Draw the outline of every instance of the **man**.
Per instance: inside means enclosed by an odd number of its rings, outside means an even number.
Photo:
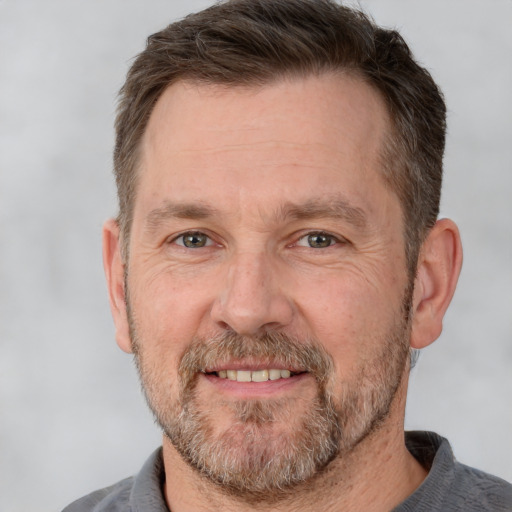
[[[164,433],[163,447],[152,455],[138,475],[75,502],[66,511],[199,511],[204,510],[503,511],[512,509],[512,485],[456,462],[447,441],[433,433],[403,433],[404,409],[412,354],[437,339],[460,272],[462,253],[457,226],[448,219],[438,220],[445,130],[445,108],[441,93],[428,73],[415,62],[400,35],[377,27],[363,14],[326,0],[232,0],[188,17],[149,38],[147,47],[133,64],[121,93],[114,160],[120,206],[119,216],[104,226],[104,259],[118,346],[134,355],[149,405]]]

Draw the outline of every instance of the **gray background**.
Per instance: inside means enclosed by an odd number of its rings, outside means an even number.
[[[115,213],[114,188],[110,172],[115,97],[132,56],[142,48],[145,37],[179,16],[208,5],[208,1],[118,0],[0,0],[0,511],[56,511],[76,497],[134,473],[161,439],[140,395],[130,358],[116,348],[102,273],[100,239],[101,221]],[[444,334],[433,346],[425,350],[413,374],[407,414],[407,427],[433,429],[450,438],[460,460],[512,480],[512,343],[512,23],[512,0],[368,0],[360,2],[379,22],[402,30],[418,58],[429,68],[445,92],[450,114],[442,212],[458,221],[465,247],[465,263],[458,291],[446,319]]]

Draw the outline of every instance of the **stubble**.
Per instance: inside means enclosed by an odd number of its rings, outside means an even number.
[[[229,331],[217,337],[194,340],[181,355],[178,372],[178,390],[165,385],[168,369],[160,367],[145,352],[144,341],[140,339],[131,313],[131,331],[136,363],[148,404],[163,431],[182,458],[223,492],[249,503],[272,503],[286,498],[301,485],[309,484],[326,470],[333,460],[345,456],[380,426],[387,416],[402,379],[409,352],[409,322],[410,294],[406,294],[403,313],[377,347],[376,352],[360,364],[355,377],[336,385],[335,367],[331,357],[316,340],[299,340],[280,332],[270,332],[258,337],[245,337]],[[203,400],[197,390],[198,380],[206,369],[237,359],[255,359],[259,361],[280,362],[284,367],[299,368],[314,376],[317,392],[306,402],[300,398],[234,400],[217,402],[214,407]],[[229,426],[220,432],[217,426],[218,414],[230,414]]]

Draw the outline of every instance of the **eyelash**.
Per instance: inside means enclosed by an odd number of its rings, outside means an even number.
[[[170,242],[182,247],[189,249],[198,248],[208,247],[214,244],[212,238],[205,233],[201,231],[197,231],[189,231],[182,233],[170,240]],[[185,242],[185,237],[205,237],[205,244],[197,246],[198,247],[187,246]],[[177,242],[182,239],[182,243]]]
[[[299,245],[299,242],[306,239],[310,249],[325,249],[341,243],[346,243],[346,240],[336,236],[324,231],[313,231],[305,234],[300,237],[294,245],[298,245],[306,248],[306,245]],[[323,237],[329,241],[328,245],[316,247],[310,245],[312,237]]]
[[[289,246],[308,247],[312,249],[326,249],[335,245],[346,243],[348,242],[344,239],[324,231],[312,231],[304,234],[297,239],[298,240]],[[172,243],[187,249],[198,249],[212,246],[215,243],[210,236],[202,231],[196,230],[195,230],[182,233],[170,240],[169,243]],[[205,239],[203,245],[193,246],[186,245],[185,237],[204,237]],[[313,237],[323,237],[328,244],[323,246],[321,244],[315,247],[311,244]],[[305,245],[298,243],[304,240],[307,240]]]

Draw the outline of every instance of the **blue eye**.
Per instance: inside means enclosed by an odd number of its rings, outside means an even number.
[[[175,239],[175,244],[183,246],[187,248],[200,248],[212,245],[212,241],[206,234],[199,232],[189,232],[181,235]]]
[[[326,248],[337,243],[338,241],[335,237],[326,233],[322,232],[316,232],[308,234],[302,237],[298,240],[297,245],[317,249],[321,249]]]

